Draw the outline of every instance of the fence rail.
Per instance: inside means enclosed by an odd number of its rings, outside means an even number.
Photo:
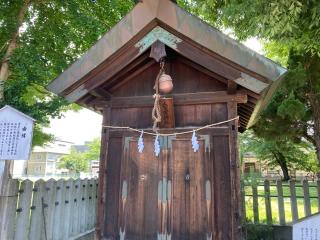
[[[93,179],[73,180],[74,179],[64,180],[62,179],[57,181],[52,179],[47,181],[41,180],[34,182],[28,180],[20,181],[16,179],[11,179],[8,183],[6,195],[1,197],[1,204],[6,205],[1,209],[5,209],[6,213],[4,213],[6,217],[2,220],[0,232],[2,232],[1,239],[10,239],[19,240],[23,239],[38,240],[60,240],[71,239],[94,228],[95,222],[97,190],[97,180]]]
[[[250,182],[243,181],[241,185],[242,203],[243,213],[247,221],[255,223],[255,224],[262,223],[277,225],[290,225],[299,219],[320,211],[320,180],[316,182],[310,182],[304,179],[302,182],[292,181],[285,183],[281,181],[272,181],[267,180],[259,182],[254,181]]]

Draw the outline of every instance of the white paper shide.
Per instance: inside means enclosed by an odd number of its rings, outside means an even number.
[[[32,141],[33,129],[34,119],[28,116],[9,106],[4,106],[0,111],[0,160],[28,160],[30,153]]]

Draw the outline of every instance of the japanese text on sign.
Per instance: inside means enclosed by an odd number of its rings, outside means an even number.
[[[6,108],[0,109],[0,160],[27,160],[29,157],[30,150],[32,138],[33,123],[32,119],[9,107],[4,107]]]

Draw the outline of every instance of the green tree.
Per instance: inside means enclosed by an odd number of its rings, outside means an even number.
[[[77,173],[84,172],[88,171],[89,167],[89,165],[88,161],[84,158],[84,154],[79,152],[74,148],[72,148],[70,154],[68,155],[63,156],[60,160],[58,167],[61,168],[67,169],[72,173]]]
[[[69,108],[69,104],[63,99],[48,92],[44,87],[56,77],[91,46],[129,11],[133,5],[132,1],[120,0],[70,0],[66,1],[58,0],[1,0],[0,6],[0,108],[6,104],[13,106],[37,120],[34,137],[33,145],[39,145],[52,138],[43,132],[41,128],[48,125],[50,118],[61,116],[61,112]]]
[[[101,143],[100,138],[97,138],[92,141],[87,143],[86,145],[88,149],[88,150],[84,152],[80,152],[75,149],[76,148],[71,148],[71,150],[70,154],[62,157],[59,164],[59,168],[64,168],[69,170],[74,173],[87,172],[89,171],[90,162],[93,160],[99,160],[100,156],[100,149]]]
[[[254,153],[257,159],[270,168],[280,167],[283,174],[283,180],[286,181],[290,180],[289,170],[302,170],[310,172],[314,172],[317,171],[316,166],[316,157],[314,153],[314,146],[307,142],[301,142],[298,144],[293,142],[289,139],[281,138],[282,139],[268,140],[261,138],[257,137],[252,131],[246,131],[245,133],[241,134],[240,138],[241,142],[241,153]]]
[[[101,138],[97,138],[92,141],[86,144],[87,148],[88,146],[88,151],[84,153],[84,157],[87,161],[98,160],[100,159],[100,152],[101,142]]]
[[[260,136],[270,140],[277,138],[289,138],[294,142],[301,142],[307,139],[315,146],[318,161],[320,166],[320,46],[320,1],[316,0],[201,0],[190,1],[179,0],[181,5],[190,9],[205,20],[221,29],[232,29],[237,39],[244,40],[253,37],[261,39],[265,45],[265,49],[268,56],[288,67],[288,72],[283,80],[283,84],[256,125],[255,130]]]

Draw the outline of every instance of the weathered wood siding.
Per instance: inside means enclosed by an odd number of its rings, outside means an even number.
[[[140,134],[120,130],[103,129],[103,139],[101,173],[101,192],[98,210],[99,215],[97,229],[101,239],[122,239],[139,240],[170,239],[174,240],[201,239],[207,240],[212,239],[230,240],[238,239],[239,233],[238,225],[240,217],[239,210],[239,179],[236,140],[238,127],[236,121],[229,124],[224,124],[216,128],[199,131],[200,150],[194,154],[191,144],[191,134],[173,137],[161,137],[161,154],[156,158],[154,152],[154,137],[144,136],[144,153],[139,153],[137,149],[137,141]],[[234,118],[237,114],[237,99],[229,96],[227,92],[227,81],[223,82],[223,79],[176,55],[166,66],[166,71],[172,76],[174,85],[173,95],[175,129],[167,129],[166,132],[179,131],[192,127],[201,126]],[[151,116],[152,104],[146,102],[147,96],[152,100],[153,91],[152,87],[160,67],[154,62],[136,73],[125,74],[114,81],[104,86],[112,95],[110,103],[106,102],[104,113],[104,123],[108,125],[127,126],[142,129],[150,129],[153,124]],[[175,102],[175,95],[193,93],[192,99],[185,99],[186,105],[180,96],[179,103]],[[202,101],[203,93],[215,93],[212,98],[208,97]],[[214,98],[219,97],[219,102]]]
[[[52,179],[47,181],[41,180],[34,182],[28,180],[20,181],[16,179],[10,181],[6,195],[2,195],[0,203],[5,205],[6,213],[6,217],[1,220],[0,239],[8,239],[20,240],[24,239],[37,240],[64,240],[75,239],[81,234],[93,229],[95,225],[96,217],[97,180],[93,179],[75,180],[59,180],[57,181]]]

